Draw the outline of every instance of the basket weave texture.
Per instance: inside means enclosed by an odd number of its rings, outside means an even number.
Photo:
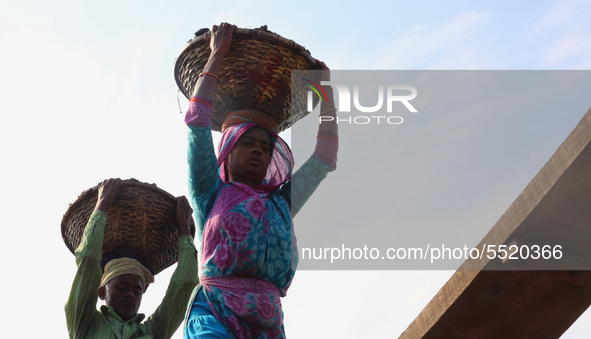
[[[167,192],[152,184],[143,183],[134,179],[121,180],[121,185],[113,202],[107,210],[107,219],[102,250],[103,256],[124,251],[142,262],[154,275],[175,263],[178,259],[178,236],[175,219],[176,205],[176,198]],[[69,250],[73,253],[80,243],[84,229],[95,207],[98,197],[98,185],[81,193],[77,200],[70,205],[62,220],[61,229],[63,239]],[[195,224],[191,217],[190,228],[191,234],[195,236]]]
[[[291,70],[318,70],[320,67],[305,48],[268,30],[264,26],[258,29],[244,29],[238,28],[234,30],[231,47],[222,63],[212,116],[212,129],[219,131],[226,115],[235,110],[247,108],[254,109],[268,114],[277,122],[279,132],[286,129],[309,113],[307,109],[307,88],[304,84],[291,87]],[[177,58],[175,66],[175,79],[180,90],[187,99],[191,97],[197,80],[211,53],[210,46],[211,32],[205,28],[196,33],[196,37],[188,42]],[[319,72],[311,72],[308,74],[304,73],[302,78],[318,81]],[[318,105],[318,98],[314,96],[314,106]]]

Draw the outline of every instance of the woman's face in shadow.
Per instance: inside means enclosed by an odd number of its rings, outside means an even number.
[[[271,160],[272,150],[273,147],[269,133],[263,127],[252,127],[241,136],[235,144],[232,150],[226,158],[227,172],[229,176],[229,181],[234,182],[239,182],[250,185],[256,185],[261,184],[266,175],[267,169]]]

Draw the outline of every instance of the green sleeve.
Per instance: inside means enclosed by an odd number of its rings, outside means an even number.
[[[70,338],[85,338],[90,326],[97,316],[96,304],[98,299],[98,290],[102,274],[102,270],[100,264],[104,232],[107,217],[106,213],[99,211],[95,211],[91,216],[89,221],[85,228],[81,241],[78,247],[75,251],[76,262],[78,267],[65,308],[67,325]]]
[[[145,325],[151,327],[151,331],[154,335],[155,339],[168,339],[173,335],[183,321],[188,300],[194,287],[198,284],[197,267],[197,252],[191,236],[187,235],[183,235],[179,237],[179,245],[178,264],[172,276],[166,293],[161,303],[154,313],[146,320]]]

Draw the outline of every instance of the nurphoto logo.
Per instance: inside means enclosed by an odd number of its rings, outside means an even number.
[[[409,102],[417,97],[417,89],[409,85],[391,85],[389,84],[385,86],[386,90],[384,92],[384,85],[378,85],[378,97],[377,104],[373,106],[362,106],[359,99],[359,85],[353,85],[353,104],[356,110],[363,113],[375,113],[381,110],[386,100],[386,112],[392,114],[394,102],[400,102],[410,113],[418,113],[414,106]],[[313,100],[314,93],[318,96],[321,102],[328,101],[327,95],[320,85],[331,85],[337,90],[338,96],[338,113],[351,112],[351,92],[348,86],[342,83],[331,81],[322,81],[318,84],[309,80],[303,79],[311,84],[304,85],[311,89],[307,94],[307,108],[310,113],[313,109]],[[402,124],[403,118],[399,116],[386,115],[377,116],[359,115],[357,116],[350,116],[347,118],[337,118],[337,123],[342,122],[349,122],[349,124],[368,124],[373,121],[378,123],[385,122],[392,124]],[[319,116],[320,122],[335,120],[330,116]]]

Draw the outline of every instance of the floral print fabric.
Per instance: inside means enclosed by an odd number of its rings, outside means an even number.
[[[211,128],[203,125],[211,113],[211,103],[198,98],[192,101],[186,119],[190,129],[188,157],[189,167],[189,189],[194,209],[199,238],[202,244],[200,263],[201,281],[193,295],[202,288],[210,306],[217,319],[226,326],[233,338],[285,338],[280,297],[285,296],[294,276],[298,261],[297,244],[291,219],[328,173],[334,169],[314,154],[294,175],[306,178],[294,187],[289,180],[273,191],[269,191],[234,182],[224,182],[220,177],[211,136]],[[333,155],[326,159],[337,159]]]

